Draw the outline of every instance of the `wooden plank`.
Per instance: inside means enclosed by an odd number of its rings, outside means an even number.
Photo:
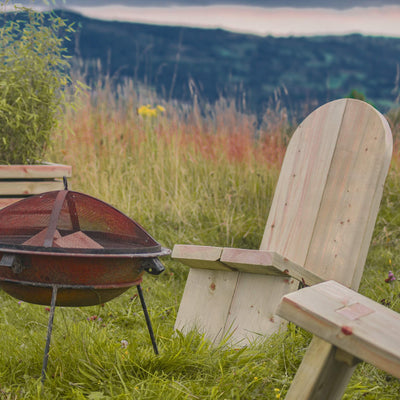
[[[204,334],[206,338],[215,343],[221,342],[225,334],[225,323],[229,312],[230,300],[233,296],[238,275],[238,272],[226,271],[218,271],[190,268],[187,281],[175,323],[175,329],[186,333],[192,330],[196,330]]]
[[[315,336],[314,336],[302,362],[308,368],[300,368],[295,377],[295,381],[300,383],[297,385],[291,385],[284,400],[341,400],[343,396],[347,383],[355,370],[355,366],[349,366],[341,362],[337,359],[336,352],[337,348],[333,346],[329,343]]]
[[[272,250],[284,256],[300,265],[304,265],[318,214],[336,145],[340,131],[347,100],[339,100],[327,104],[321,107],[308,116],[299,126],[290,141],[282,168],[260,248],[262,250]]]
[[[0,195],[14,196],[23,195],[33,195],[55,190],[62,190],[64,187],[63,182],[58,180],[41,181],[0,181]]]
[[[71,248],[94,249],[103,249],[104,247],[81,231],[78,231],[71,234],[64,236],[60,236],[55,238],[53,243],[53,247]]]
[[[298,282],[290,277],[271,276],[254,274],[240,273],[237,281],[237,285],[225,325],[225,334],[230,334],[230,342],[237,346],[245,346],[260,341],[264,341],[266,337],[283,330],[286,324],[285,320],[276,315],[275,311],[283,295],[294,290],[298,286]],[[238,286],[243,293],[247,291],[247,297],[242,296],[238,297],[237,294]],[[268,298],[268,307],[265,306],[266,302],[266,298]]]
[[[230,268],[219,261],[220,260],[223,248],[221,247],[206,246],[188,245],[175,245],[172,253],[171,257],[178,260],[183,263],[193,268],[227,271],[232,271],[232,268]]]
[[[400,379],[400,342],[399,338],[400,326],[400,315],[378,303],[334,281],[328,281],[285,296],[277,312],[281,316],[291,321],[337,347],[358,358],[368,362]]]
[[[217,343],[223,338],[225,325],[230,304],[236,284],[238,273],[232,272],[230,268],[226,266],[219,261],[222,253],[222,247],[185,245],[175,245],[172,253],[172,257],[192,267],[190,270],[175,323],[175,329],[186,333],[194,329],[204,334],[207,339]]]
[[[346,107],[327,183],[306,260],[305,267],[326,280],[333,279],[355,289],[358,288],[365,262],[382,195],[384,181],[389,167],[392,151],[392,141],[389,127],[383,116],[372,107],[360,101],[348,101]]]
[[[47,234],[48,228],[44,229],[28,239],[28,240],[23,243],[23,245],[34,246],[44,246],[45,239]],[[61,238],[61,235],[58,230],[55,230],[53,237],[53,241],[55,239]]]
[[[291,277],[301,282],[306,285],[312,285],[323,281],[321,278],[297,264],[275,252],[258,250],[239,249],[229,248],[223,248],[222,255],[220,261],[224,264],[236,269],[241,272],[265,275],[273,275]]]
[[[227,270],[243,272],[254,274],[292,277],[306,285],[310,285],[322,282],[323,280],[311,272],[285,258],[274,252],[244,249],[226,248],[207,246],[183,245],[175,245],[172,255],[172,257],[193,268],[216,270]]]
[[[0,165],[0,179],[28,179],[51,178],[62,178],[63,176],[70,177],[72,176],[72,167],[68,165],[56,164],[48,163],[50,164],[34,165]]]
[[[245,249],[223,248],[220,261],[224,264],[241,272],[252,273],[264,275],[269,275],[284,276],[284,273],[273,266],[274,253],[273,252]]]

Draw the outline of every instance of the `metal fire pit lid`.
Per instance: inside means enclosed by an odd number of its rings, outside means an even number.
[[[168,254],[169,250],[163,248],[137,223],[110,205],[93,197],[78,192],[67,190],[49,192],[27,198],[0,210],[0,252],[29,253],[71,255],[97,255],[110,256],[115,255],[122,256],[155,257]]]

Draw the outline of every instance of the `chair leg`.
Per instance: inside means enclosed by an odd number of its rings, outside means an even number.
[[[336,347],[315,336],[314,336],[292,383],[286,396],[285,400],[340,400],[354,371],[355,366],[350,366],[346,363],[338,360],[336,353]]]
[[[49,319],[48,325],[46,342],[44,355],[42,367],[41,377],[42,384],[44,383],[46,376],[46,372],[49,354],[50,344],[53,325],[54,316],[56,304],[57,292],[58,288],[55,284],[52,288],[52,294]]]
[[[144,298],[142,289],[140,285],[137,285],[137,289],[140,300],[144,314],[147,326],[151,340],[155,354],[157,355],[159,354],[154,334],[152,327],[151,321],[149,316],[146,304]]]

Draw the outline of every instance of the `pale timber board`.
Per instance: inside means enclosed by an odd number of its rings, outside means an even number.
[[[51,178],[62,178],[63,176],[70,177],[72,176],[72,167],[67,165],[57,164],[50,164],[34,165],[0,165],[0,179],[28,179]]]
[[[385,178],[389,167],[392,150],[392,142],[389,128],[386,121],[374,108],[360,101],[348,101],[344,115],[327,183],[307,257],[305,267],[326,280],[333,279],[355,289],[358,288],[377,215]]]
[[[216,270],[229,270],[261,275],[273,275],[277,276],[292,277],[305,284],[310,285],[322,282],[322,279],[298,265],[274,252],[244,249],[214,247],[210,246],[182,245],[175,245],[173,250],[172,257],[193,268]]]
[[[329,172],[347,101],[341,100],[329,103],[309,115],[297,129],[290,141],[282,167],[260,249],[275,252],[312,271],[305,263]],[[274,315],[281,296],[298,288],[298,281],[282,277],[258,276],[241,272],[226,325],[234,327],[235,334],[232,340],[240,340],[244,337],[251,341],[262,335],[270,335],[282,328],[282,320]]]
[[[48,181],[0,181],[0,195],[5,195],[9,196],[14,195],[32,195],[39,194],[45,192],[57,190],[63,190],[64,186],[62,181],[50,180]]]
[[[183,263],[193,268],[216,270],[232,271],[232,269],[218,261],[220,260],[223,248],[221,247],[208,246],[188,245],[175,245],[172,253],[171,257],[178,260]]]
[[[260,249],[274,251],[300,265],[304,264],[318,214],[338,136],[340,131],[346,101],[341,100],[329,103],[321,107],[308,116],[299,126],[290,141],[285,156],[265,230]]]
[[[224,334],[230,335],[230,342],[236,345],[247,345],[259,341],[263,341],[267,337],[281,331],[286,325],[286,321],[276,315],[276,309],[283,295],[294,290],[298,287],[298,282],[290,277],[284,277],[252,274],[240,273],[237,282],[237,286],[227,318]],[[239,286],[240,288],[239,296],[237,295]]]
[[[222,264],[219,260],[222,253],[222,247],[186,245],[175,245],[171,257],[176,259],[192,267],[189,272],[184,291],[178,312],[174,328],[185,333],[195,329],[204,334],[207,339],[217,343],[223,338],[225,323],[236,284],[238,273],[232,272],[230,268]]]
[[[329,343],[315,336],[314,336],[308,349],[302,361],[308,368],[301,368],[297,373],[295,379],[299,384],[297,385],[291,385],[285,397],[285,400],[341,400],[343,396],[347,383],[355,370],[355,366],[349,366],[338,361],[336,355],[338,349]]]
[[[229,309],[230,303],[236,284],[238,273],[230,271],[216,271],[190,268],[189,274],[175,323],[175,329],[186,333],[192,330],[196,330],[204,334],[206,338],[216,343],[222,340],[224,333],[225,323]]]
[[[266,275],[284,276],[288,277],[288,275],[279,270],[273,264],[273,252],[261,252],[258,250],[253,250],[229,248],[224,248],[222,253],[221,260],[222,263],[240,272],[244,272],[253,274]]]
[[[334,281],[328,281],[285,296],[277,312],[282,317],[291,321],[321,338],[360,359],[368,362],[400,379],[400,342],[399,338],[400,326],[400,314],[397,313]]]
[[[222,255],[220,261],[224,264],[236,269],[241,272],[263,275],[273,275],[291,277],[307,285],[311,285],[322,282],[322,279],[301,266],[282,256],[274,252],[269,251],[227,248],[223,248]]]

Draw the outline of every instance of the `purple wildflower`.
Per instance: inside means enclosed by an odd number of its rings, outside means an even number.
[[[388,278],[385,279],[385,282],[388,283],[392,282],[396,280],[396,278],[391,270],[390,272],[389,270],[388,274]]]

